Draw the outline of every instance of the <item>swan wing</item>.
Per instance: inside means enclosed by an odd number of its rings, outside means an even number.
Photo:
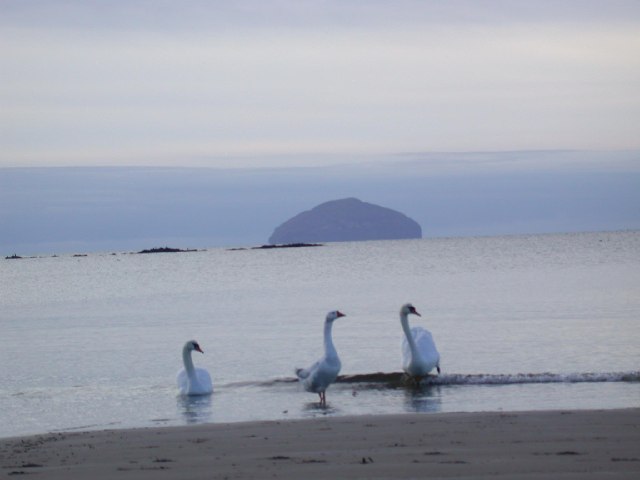
[[[303,383],[305,390],[317,393],[325,391],[329,385],[335,381],[341,368],[341,364],[338,358],[332,359],[323,358],[315,363],[308,369],[304,370],[305,376],[298,375],[299,378]]]
[[[437,350],[431,333],[427,330],[421,327],[412,327],[411,332],[416,344],[417,353],[419,358],[412,358],[412,354],[407,339],[403,338],[402,347],[403,369],[407,372],[413,375],[424,375],[439,365],[440,354]]]
[[[417,348],[423,360],[428,363],[434,365],[439,362],[440,357],[431,333],[427,330],[419,327],[415,327],[412,332],[416,343]]]
[[[297,368],[296,370],[296,374],[300,380],[303,380],[309,378],[309,376],[313,375],[315,371],[319,368],[319,366],[322,361],[322,359],[320,359],[313,364],[309,367],[305,369],[306,368]]]
[[[196,375],[197,381],[199,385],[198,392],[200,394],[207,394],[213,392],[213,387],[211,377],[209,373],[206,369],[202,368],[196,367]]]
[[[190,381],[185,369],[180,370],[177,375],[176,380],[180,395],[205,395],[213,392],[213,387],[211,378],[209,372],[205,369],[197,367],[195,369],[195,380]]]
[[[297,368],[296,367],[295,372],[299,380],[300,379],[301,380],[307,378],[310,374],[310,370],[308,369],[301,368]]]

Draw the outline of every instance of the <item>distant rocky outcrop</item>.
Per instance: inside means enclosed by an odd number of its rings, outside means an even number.
[[[295,248],[310,247],[314,247],[323,246],[322,244],[300,243],[293,243],[289,244],[268,244],[254,247],[246,248],[247,247],[231,248],[227,250],[233,251],[254,250],[258,250],[262,249],[267,250],[274,249]]]
[[[311,242],[327,242],[402,239],[422,238],[422,231],[420,226],[416,221],[397,211],[391,209],[365,202],[355,198],[348,198],[326,202],[319,205],[308,211],[303,212],[291,218],[276,228],[269,239],[269,244],[285,244]]]
[[[190,252],[194,252],[198,250],[189,249],[183,250],[183,249],[168,247],[161,247],[157,248],[154,248],[142,250],[136,253],[140,254],[161,253],[171,253]]]

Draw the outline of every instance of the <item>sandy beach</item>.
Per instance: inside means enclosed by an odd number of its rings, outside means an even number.
[[[283,478],[287,479],[344,478],[510,478],[533,479],[640,478],[640,409],[625,410],[417,414],[382,416],[330,417],[320,419],[204,425],[181,427],[58,433],[0,440],[0,477],[34,475],[38,478],[65,479],[91,478],[95,480],[119,478],[162,479],[202,479]]]

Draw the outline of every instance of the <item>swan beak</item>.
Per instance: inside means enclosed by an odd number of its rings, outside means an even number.
[[[205,353],[204,352],[198,345],[197,347],[196,345],[195,350],[201,353]]]
[[[410,313],[412,313],[418,316],[422,316],[421,315],[415,308],[411,308]]]
[[[347,316],[346,315],[339,311],[337,311],[337,318],[343,317]]]

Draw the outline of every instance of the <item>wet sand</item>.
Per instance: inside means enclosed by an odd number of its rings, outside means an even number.
[[[49,434],[0,440],[0,477],[19,477],[57,479],[220,479],[279,478],[284,479],[363,478],[398,479],[421,478],[597,479],[603,478],[640,479],[640,408],[622,410],[431,414],[337,417],[303,420],[201,425],[195,426]]]

